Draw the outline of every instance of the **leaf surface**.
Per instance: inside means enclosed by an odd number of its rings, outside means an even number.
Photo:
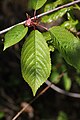
[[[17,43],[21,40],[23,39],[23,38],[26,34],[28,30],[28,28],[23,26],[24,25],[18,25],[16,26],[10,30],[10,31],[5,34],[4,48],[4,50],[9,47]]]
[[[49,48],[49,52],[50,51],[54,52],[53,41],[52,39],[51,41],[51,36],[49,32],[44,32],[42,33],[48,45]]]
[[[44,7],[44,12],[46,12],[55,8],[59,6],[67,3],[71,1],[69,0],[57,0],[46,4]]]
[[[57,27],[53,27],[49,30],[50,32],[52,40],[53,38],[53,43],[55,47],[56,48],[57,48],[67,62],[69,64],[74,67],[80,71],[80,43],[79,39],[74,36],[74,35],[64,28],[59,26],[55,26]]]
[[[53,21],[54,19],[56,21],[57,20],[65,15],[67,11],[67,8],[62,8],[64,9],[58,10],[58,11],[53,13],[49,15],[44,16],[41,21],[45,23],[48,22],[48,23]]]
[[[45,4],[47,0],[32,0],[32,6],[34,10],[38,10],[39,9]]]
[[[36,31],[32,31],[26,40],[22,48],[21,57],[21,64],[22,74],[24,79],[29,85],[32,89],[34,96],[36,92],[39,87],[46,81],[50,74],[51,68],[50,54],[49,49],[45,40],[43,36],[39,31],[35,30]]]

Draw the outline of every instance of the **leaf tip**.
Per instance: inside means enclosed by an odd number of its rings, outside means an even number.
[[[4,45],[3,51],[7,50],[6,49],[6,47]]]
[[[33,96],[35,96],[37,91],[31,91],[33,92]]]
[[[34,96],[35,96],[39,87],[37,88],[31,87],[33,95]]]

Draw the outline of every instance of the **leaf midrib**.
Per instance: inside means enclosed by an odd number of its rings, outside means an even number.
[[[36,71],[37,67],[36,56],[37,58],[36,53],[36,46],[37,48],[36,43],[36,31],[34,31],[34,55],[35,67],[35,73],[34,71],[35,78],[37,78]],[[36,79],[35,80],[34,89],[37,87],[35,86],[36,84]]]

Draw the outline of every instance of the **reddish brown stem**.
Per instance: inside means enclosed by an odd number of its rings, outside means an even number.
[[[39,24],[35,25],[38,26],[46,30],[47,32],[48,30],[49,29]]]
[[[77,1],[74,1],[70,3],[63,5],[53,9],[54,10],[51,10],[36,16],[36,18],[40,18],[41,17],[49,14],[56,11],[61,9],[67,7],[71,6],[80,2],[80,0],[75,0]],[[25,24],[26,20],[22,22],[12,26],[1,31],[0,30],[0,34],[2,34],[8,31],[17,25],[21,24]],[[34,17],[30,18],[33,19],[34,19]]]

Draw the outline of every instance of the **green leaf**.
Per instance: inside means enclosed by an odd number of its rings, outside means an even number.
[[[50,16],[52,18],[50,19],[56,20],[60,18],[64,15],[66,14],[64,13],[66,13],[68,9],[66,8],[64,8],[56,12],[53,12],[55,13]]]
[[[54,45],[59,51],[67,62],[69,64],[74,67],[78,70],[80,71],[80,43],[79,39],[74,36],[74,35],[64,28],[59,26],[55,27],[53,27],[49,30],[51,34],[51,37],[53,40]]]
[[[57,120],[68,120],[68,117],[66,113],[62,111],[60,111],[58,116]]]
[[[58,20],[56,19],[60,18],[67,12],[68,8],[64,8],[62,9],[61,9],[57,11],[43,17],[42,16],[42,20],[41,21],[45,23],[48,22],[48,23],[53,21],[54,20]],[[71,1],[72,0],[66,0],[68,1],[64,0],[56,0],[54,3],[54,1],[51,3],[46,4],[44,8],[44,12],[46,12],[55,8],[60,5],[66,4],[67,3]]]
[[[50,74],[51,68],[50,54],[49,49],[45,40],[43,36],[39,31],[35,30],[36,31],[32,31],[26,40],[22,48],[21,57],[21,64],[22,74],[24,79],[29,85],[32,89],[34,95],[35,95],[38,88],[46,81]]]
[[[10,31],[5,34],[4,48],[4,50],[9,47],[17,43],[21,40],[23,39],[23,38],[26,34],[28,30],[28,28],[23,26],[24,25],[18,25],[16,26],[10,30]]]
[[[46,41],[47,41],[51,40],[51,36],[49,32],[44,32],[42,33]]]
[[[63,27],[64,27],[69,30],[75,32],[77,32],[76,27],[78,24],[79,23],[78,20],[74,20],[76,21],[66,21],[62,24],[60,25]]]
[[[62,5],[67,3],[71,1],[72,0],[58,0],[51,2],[45,5],[44,10],[44,12],[46,12],[55,8],[60,5]]]
[[[50,79],[50,81],[56,84],[59,83],[60,79],[58,79],[59,77],[59,73],[57,71],[53,71],[51,74]]]
[[[67,17],[68,21],[63,22],[61,25],[63,27],[64,27],[73,32],[77,32],[77,26],[79,23],[79,21],[77,20],[75,20],[74,11],[72,6],[68,8]]]
[[[71,80],[68,76],[66,72],[63,77],[63,81],[65,90],[68,90],[66,91],[70,90],[71,86]]]
[[[58,11],[53,13],[49,15],[47,15],[41,18],[43,19],[41,21],[45,23],[48,22],[48,23],[54,21],[52,20],[56,20],[60,18],[64,15],[66,14],[67,10],[67,8],[62,8],[64,9],[58,10]]]
[[[53,40],[51,40],[51,36],[49,32],[44,32],[42,33],[44,37],[47,42],[49,48],[49,52],[50,51],[54,52]]]
[[[32,7],[34,10],[38,10],[39,9],[45,4],[47,0],[34,0],[30,1],[32,2]]]

